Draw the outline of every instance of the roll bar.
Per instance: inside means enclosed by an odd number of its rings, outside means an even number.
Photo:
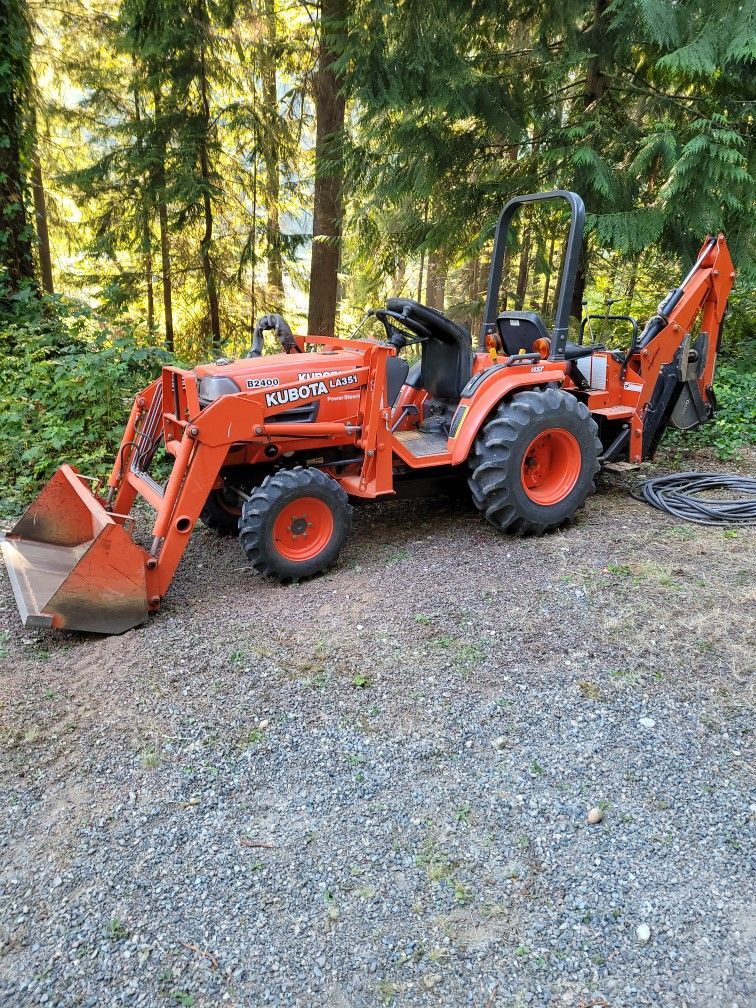
[[[552,333],[552,347],[550,359],[564,360],[565,345],[567,341],[569,312],[581,255],[585,220],[585,206],[579,194],[565,190],[555,190],[515,197],[506,204],[497,223],[487,293],[485,312],[480,334],[480,347],[484,350],[486,336],[496,331],[496,320],[498,312],[498,292],[500,287],[507,237],[510,223],[517,209],[522,205],[544,200],[563,199],[570,205],[571,218],[554,327]]]

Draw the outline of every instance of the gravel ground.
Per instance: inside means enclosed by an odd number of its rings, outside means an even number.
[[[438,501],[361,507],[341,566],[325,578],[290,588],[268,583],[245,568],[237,543],[197,530],[162,614],[118,639],[21,631],[5,573],[0,571],[0,1004],[66,1006],[426,1006],[628,1008],[639,1005],[747,1008],[756,993],[749,953],[754,947],[752,720],[756,531],[726,532],[683,525],[627,498],[621,477],[613,475],[571,529],[535,541],[500,537],[471,513]]]

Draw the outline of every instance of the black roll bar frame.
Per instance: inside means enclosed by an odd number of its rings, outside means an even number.
[[[564,360],[568,331],[568,324],[571,301],[581,257],[585,219],[585,207],[580,195],[566,189],[516,196],[506,204],[499,217],[496,227],[484,316],[480,334],[480,348],[485,349],[486,336],[497,331],[498,298],[509,226],[515,213],[520,206],[544,200],[563,199],[570,205],[571,219],[566,248],[564,266],[554,326],[551,334],[552,342],[549,360]]]

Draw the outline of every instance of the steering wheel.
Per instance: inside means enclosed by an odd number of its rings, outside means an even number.
[[[408,345],[415,345],[432,338],[432,334],[428,328],[411,316],[411,307],[415,302],[408,301],[401,312],[388,309],[370,309],[367,315],[376,317],[383,325],[387,334],[387,342],[399,350]]]
[[[287,322],[279,314],[270,314],[260,318],[254,326],[251,347],[245,357],[254,358],[262,356],[263,348],[263,332],[267,330],[274,330],[283,349],[286,353],[297,352],[302,352],[295,340],[291,329]]]

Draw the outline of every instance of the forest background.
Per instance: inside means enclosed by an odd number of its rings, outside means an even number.
[[[478,335],[493,228],[502,205],[515,194],[558,188],[578,190],[588,209],[587,240],[572,307],[574,327],[584,313],[632,314],[643,322],[688,268],[706,233],[725,230],[738,271],[716,383],[722,411],[697,437],[728,457],[756,436],[756,180],[756,3],[752,0],[607,0],[546,2],[470,0],[0,0],[0,509],[12,514],[62,460],[95,470],[114,454],[132,393],[151,380],[164,360],[197,361],[246,353],[255,318],[278,311],[301,333],[348,335],[385,297],[399,293],[445,311]],[[508,255],[500,303],[553,315],[565,232],[562,212],[554,208],[521,215]],[[597,321],[593,327],[609,344],[627,345],[628,329]]]

